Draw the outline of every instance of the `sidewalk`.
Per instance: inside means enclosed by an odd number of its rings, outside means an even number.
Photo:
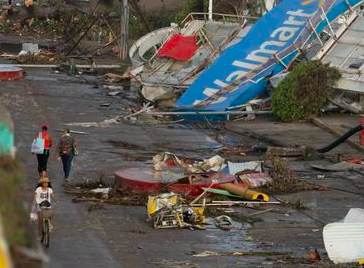
[[[265,116],[258,116],[255,120],[249,121],[226,122],[226,128],[231,131],[243,135],[258,137],[277,145],[285,147],[306,146],[316,149],[324,147],[335,141],[338,137],[309,122],[304,122],[286,123],[274,121],[274,118],[270,115]],[[360,124],[360,115],[342,114],[332,114],[317,118],[329,127],[331,127],[344,134],[352,128]],[[350,155],[355,155],[360,154],[360,151],[356,148],[345,142],[344,142],[326,154],[329,156],[337,154]],[[359,144],[359,133],[352,135],[351,139],[355,141]]]

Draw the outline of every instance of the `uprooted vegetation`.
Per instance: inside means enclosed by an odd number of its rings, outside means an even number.
[[[271,105],[273,113],[280,119],[287,122],[305,119],[309,116],[319,114],[321,108],[323,108],[328,102],[329,98],[332,93],[334,85],[341,75],[338,69],[329,66],[329,64],[324,64],[319,61],[300,62],[286,78],[279,83],[272,96],[272,105]]]
[[[325,187],[318,186],[307,182],[300,179],[296,173],[292,171],[287,162],[283,159],[279,157],[270,155],[270,161],[273,167],[271,171],[269,172],[273,179],[273,182],[269,186],[269,188],[267,188],[267,192],[271,192],[275,194],[293,193],[295,192],[311,190],[326,190]]]

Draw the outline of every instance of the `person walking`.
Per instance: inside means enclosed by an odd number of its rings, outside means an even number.
[[[40,138],[44,139],[44,149],[42,153],[38,154],[36,154],[38,163],[38,172],[40,177],[45,177],[47,172],[47,166],[51,145],[52,147],[52,139],[51,135],[48,131],[48,125],[44,123],[41,127],[41,131],[37,133],[37,134],[36,138]]]
[[[56,151],[58,155],[58,160],[62,160],[64,176],[64,179],[67,183],[69,180],[69,176],[74,155],[78,154],[77,153],[77,145],[74,137],[70,134],[70,130],[68,129],[64,129],[63,134],[58,142],[57,149]]]

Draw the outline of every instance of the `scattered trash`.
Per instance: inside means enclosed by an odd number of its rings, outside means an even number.
[[[95,188],[97,189],[93,189],[89,192],[97,194],[101,194],[102,198],[107,199],[109,195],[110,190],[112,189],[110,188]]]
[[[239,183],[244,183],[250,188],[259,188],[266,185],[270,184],[273,180],[271,176],[267,173],[263,173],[263,161],[254,161],[239,163],[234,163],[229,161],[228,164],[229,173],[235,175],[236,179]]]
[[[257,172],[262,172],[262,168],[263,162],[261,161],[251,161],[239,163],[232,162],[228,161],[228,166],[230,174],[236,175],[237,173],[248,170],[250,171]]]
[[[111,92],[108,92],[107,95],[112,96],[116,96],[122,93],[120,92],[122,91],[115,91]]]
[[[201,161],[194,160],[190,159],[181,159],[171,153],[166,152],[155,155],[153,158],[153,162],[155,170],[161,170],[169,165],[174,164],[183,168],[192,173],[205,173],[211,171],[219,171],[223,170],[226,166],[224,159],[217,155],[208,159]]]
[[[127,80],[131,79],[130,78],[130,74],[129,76],[128,72],[124,72],[126,73],[122,75],[120,75],[109,73],[105,74],[104,77],[105,81],[110,82],[116,83],[119,82]]]
[[[238,177],[242,183],[246,182],[250,189],[251,188],[260,188],[264,186],[270,185],[273,181],[273,178],[267,173],[261,172],[263,173],[254,173],[242,174],[238,176]]]
[[[239,251],[233,252],[221,252],[207,251],[203,251],[203,252],[196,254],[192,255],[195,257],[201,257],[220,256],[251,256],[264,257],[280,255],[285,255],[289,256],[293,253],[287,252],[237,252]]]
[[[182,228],[190,228],[205,229],[203,225],[205,222],[204,211],[204,207],[189,207],[183,204],[183,201],[180,195],[170,192],[172,193],[165,193],[158,195],[148,195],[147,209],[148,215],[153,221],[154,228],[173,228],[177,227]]]
[[[111,189],[112,188],[95,188],[97,189],[92,189],[91,192],[96,193],[108,194]]]
[[[232,224],[232,219],[228,216],[224,215],[220,215],[222,216],[215,217],[214,222],[215,226],[221,229],[222,230],[228,231],[232,229],[233,225]]]
[[[103,85],[104,90],[105,89],[116,90],[123,90],[124,87],[123,86],[119,86],[107,85]]]
[[[104,107],[108,107],[112,104],[108,102],[107,103],[103,103],[99,104],[99,106]]]
[[[321,259],[320,255],[315,247],[315,250],[313,252],[307,253],[306,257],[311,260],[318,261],[322,260]]]
[[[203,188],[203,190],[205,190],[208,192],[216,194],[223,195],[229,197],[242,199],[249,200],[260,201],[267,202],[269,201],[269,197],[266,194],[244,188],[245,189],[247,189],[243,194],[239,195],[223,189],[211,189]],[[226,187],[227,185],[226,183],[222,184],[225,185],[222,187]],[[221,187],[222,183],[218,186]]]

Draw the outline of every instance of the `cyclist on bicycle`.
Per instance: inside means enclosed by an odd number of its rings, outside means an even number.
[[[40,186],[36,188],[34,198],[33,205],[36,206],[36,209],[38,213],[38,238],[40,238],[42,233],[42,221],[41,214],[40,212],[42,207],[46,207],[50,208],[53,201],[55,201],[55,197],[54,194],[53,189],[49,187],[50,181],[48,177],[41,177],[38,182]]]

